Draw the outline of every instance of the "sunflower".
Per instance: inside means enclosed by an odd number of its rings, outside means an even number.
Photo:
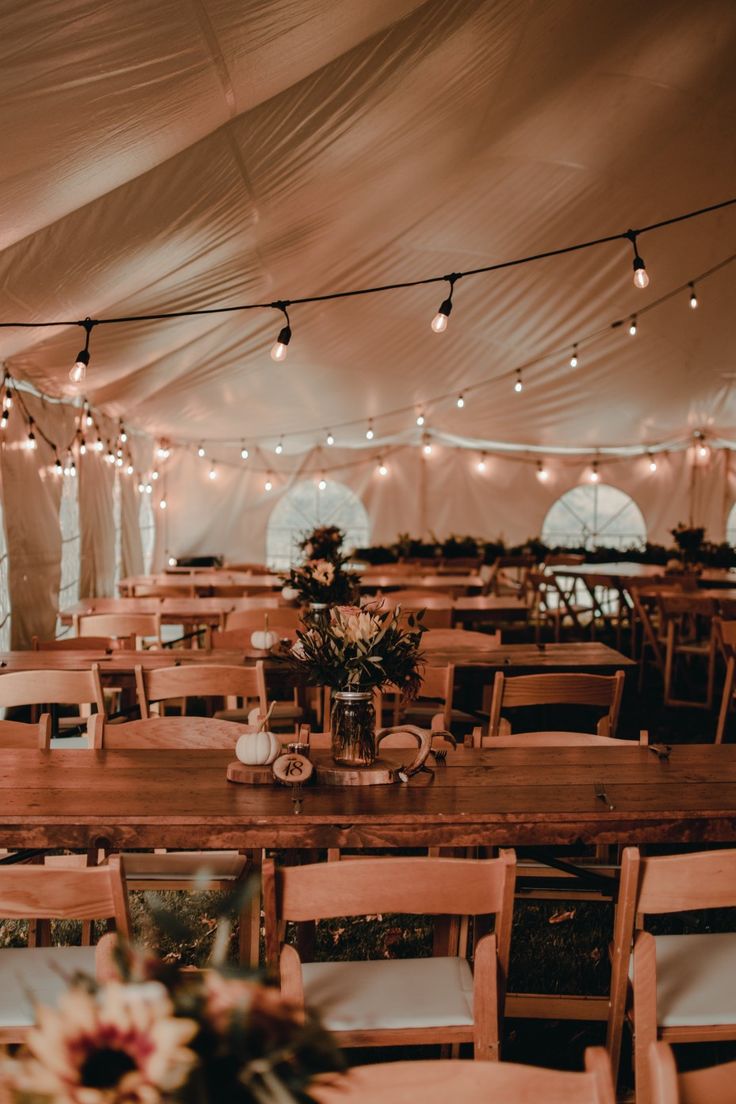
[[[27,1044],[30,1055],[21,1067],[15,1087],[22,1092],[50,1097],[57,1104],[157,1104],[161,1097],[182,1085],[197,1057],[187,1046],[197,1031],[197,1024],[191,1020],[175,1017],[166,989],[157,982],[151,982],[133,987],[111,982],[94,995],[82,987],[71,988],[61,999],[57,1010],[41,1006],[37,1014],[37,1025],[28,1033]]]

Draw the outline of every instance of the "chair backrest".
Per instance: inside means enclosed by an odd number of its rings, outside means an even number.
[[[161,613],[131,613],[109,613],[76,615],[74,619],[75,634],[80,637],[91,636],[105,636],[117,638],[123,637],[152,638],[161,643]]]
[[[251,729],[230,721],[203,717],[174,716],[170,717],[153,717],[121,724],[97,724],[92,745],[97,749],[132,749],[137,748],[227,750],[233,752],[239,736]]]
[[[180,585],[165,585],[137,583],[132,588],[132,596],[137,597],[174,598],[185,598],[194,597],[196,593],[196,588],[192,585],[187,585],[183,583]]]
[[[701,596],[696,593],[683,593],[677,594],[662,592],[658,596],[659,605],[663,617],[667,620],[684,616],[713,617],[718,613],[718,605],[716,599]]]
[[[417,696],[420,700],[425,699],[436,700],[442,703],[443,722],[446,729],[450,730],[452,715],[452,707],[454,688],[455,668],[454,664],[447,664],[442,666],[425,666],[422,673],[422,682]]]
[[[95,637],[91,636],[69,636],[51,640],[41,640],[36,636],[32,636],[32,651],[107,651],[122,648],[131,649],[135,647],[135,640],[134,636],[117,638],[106,636]]]
[[[553,1070],[505,1062],[461,1060],[422,1060],[379,1063],[356,1067],[319,1091],[320,1104],[406,1104],[447,1104],[447,1100],[457,1100],[467,1104],[491,1104],[494,1100],[506,1104],[528,1104],[531,1100],[547,1104],[614,1104],[615,1094],[608,1056],[602,1048],[588,1048],[585,1053],[585,1072]]]
[[[119,857],[111,856],[106,865],[91,867],[48,867],[41,865],[24,865],[0,866],[0,916],[4,919],[76,919],[81,920],[114,919],[118,932],[126,939],[130,934],[130,921],[123,869]]]
[[[290,609],[294,607],[282,606],[282,600],[278,594],[264,594],[234,597],[230,606],[233,611],[237,610]]]
[[[736,1061],[678,1074],[672,1048],[667,1042],[651,1043],[649,1051],[650,1097],[652,1104],[732,1104],[734,1097],[734,1085],[736,1081]]]
[[[264,630],[267,626],[270,631],[292,630],[300,626],[301,620],[301,614],[299,609],[286,607],[278,608],[263,607],[251,609],[237,609],[227,613],[224,626],[226,631],[237,630],[248,630],[253,631]]]
[[[494,680],[488,734],[491,739],[509,730],[502,723],[501,713],[503,708],[524,707],[556,704],[601,707],[608,711],[598,723],[597,730],[600,736],[614,736],[617,725],[625,677],[623,671],[618,671],[612,676],[605,676],[580,673],[556,673],[527,675],[508,677],[502,672],[497,672]]]
[[[39,670],[7,673],[0,676],[0,707],[8,708],[21,706],[46,704],[71,705],[94,704],[100,714],[105,712],[105,704],[100,679],[98,664],[92,664],[89,671]]]
[[[267,700],[263,662],[259,660],[254,667],[211,664],[190,664],[146,670],[139,666],[135,668],[136,691],[142,720],[150,716],[149,703],[174,698],[183,698],[192,696],[213,697],[257,698],[260,710],[264,715],[267,710]]]
[[[253,648],[251,637],[254,630],[242,628],[241,629],[227,630],[223,631],[214,629],[209,631],[207,635],[207,647],[217,649],[249,651]],[[277,633],[280,639],[287,638],[292,641],[296,641],[296,629],[282,626],[273,626],[268,629]]]
[[[266,923],[266,950],[268,963],[277,963],[285,922],[318,920],[344,916],[364,916],[381,913],[457,916],[494,915],[499,960],[503,971],[507,973],[516,866],[514,852],[503,850],[498,858],[487,860],[415,857],[367,858],[358,862],[344,861],[279,868],[270,860],[263,865],[263,892]]]
[[[51,730],[51,718],[49,713],[43,713],[37,723],[28,723],[4,720],[0,722],[0,749],[11,749],[26,750],[33,749],[48,750],[50,746]]]

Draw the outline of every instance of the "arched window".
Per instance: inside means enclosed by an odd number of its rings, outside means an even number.
[[[581,484],[564,493],[550,508],[545,518],[542,529],[542,540],[549,546],[575,547],[580,546],[590,549],[601,546],[623,549],[634,547],[642,548],[646,541],[646,525],[642,514],[635,502],[621,490],[606,484]]]
[[[323,491],[313,480],[304,480],[294,485],[281,499],[274,508],[268,521],[266,541],[266,557],[268,565],[277,570],[284,570],[301,557],[298,544],[305,534],[320,525],[335,525],[346,532],[344,549],[366,545],[369,540],[369,518],[361,500],[350,488],[340,483],[328,480]]]
[[[155,540],[155,515],[152,500],[152,495],[148,493],[142,493],[140,497],[139,510],[139,526],[143,557],[143,570],[145,574],[150,573],[153,559]]]
[[[79,597],[80,557],[80,534],[79,511],[76,477],[66,472],[63,477],[59,517],[61,536],[61,571],[59,593],[59,610],[65,609],[76,602]],[[57,632],[61,631],[59,626]]]
[[[736,547],[736,502],[730,510],[727,521],[726,532],[726,540],[732,547]]]

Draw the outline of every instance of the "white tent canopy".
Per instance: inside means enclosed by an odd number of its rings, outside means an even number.
[[[469,269],[640,226],[735,195],[736,9],[730,0],[598,0],[429,0],[299,0],[98,3],[93,0],[16,0],[0,10],[0,97],[4,106],[4,157],[0,160],[2,320],[29,322],[135,315],[286,299]],[[640,317],[637,338],[609,326],[736,253],[736,207],[645,235],[638,243],[652,280],[646,292],[631,285],[631,247],[624,241],[458,282],[448,332],[435,335],[428,325],[445,293],[444,284],[291,308],[293,336],[287,361],[276,365],[267,354],[283,319],[272,309],[95,328],[86,394],[95,406],[150,435],[192,445],[167,461],[168,528],[158,552],[220,551],[239,558],[264,556],[266,523],[275,498],[302,472],[325,472],[356,489],[368,508],[375,539],[391,539],[398,530],[501,532],[513,540],[539,532],[548,505],[582,476],[596,448],[669,448],[656,488],[636,460],[614,459],[603,477],[634,495],[656,540],[686,514],[703,520],[719,538],[729,503],[728,454],[719,452],[694,481],[688,454],[677,451],[696,429],[723,443],[736,437],[733,299],[736,264],[728,264],[698,287],[699,308],[691,312],[686,291]],[[53,396],[70,395],[68,371],[84,335],[77,326],[0,330],[1,353],[9,372]],[[453,445],[511,451],[479,481]],[[550,484],[537,486],[531,465],[543,454],[550,460]],[[424,430],[440,445],[430,464],[417,454]],[[390,478],[375,480],[377,455],[392,455]],[[264,472],[276,472],[274,495],[263,497]],[[514,369],[524,364],[524,391],[513,391]],[[192,449],[206,438],[208,458],[203,465]],[[47,406],[43,415],[51,437],[57,414]],[[580,457],[553,458],[559,449],[582,449]],[[578,367],[568,364],[575,341],[580,342]],[[247,467],[240,458],[240,441],[252,450]],[[212,455],[221,479],[206,479]],[[369,417],[374,419],[375,440],[364,437]],[[283,433],[284,455],[272,450]],[[329,428],[338,444],[323,446]]]

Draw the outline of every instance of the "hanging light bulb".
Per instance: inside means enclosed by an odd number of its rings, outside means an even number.
[[[368,427],[365,435],[367,440],[373,440],[375,435],[374,432],[372,419],[370,419],[368,423]]]
[[[573,345],[571,358],[569,363],[571,368],[576,368],[579,364],[577,350],[579,345],[575,342]]]
[[[657,470],[657,462],[652,453],[649,453],[649,469],[651,473],[655,473]]]
[[[69,467],[69,475],[76,478],[77,473],[77,469],[76,464],[72,456]]]
[[[124,461],[122,457],[123,456],[120,456],[115,458],[115,463],[116,467],[121,468],[123,467]]]
[[[134,470],[133,465],[129,463],[126,468],[126,475],[130,476],[131,475],[133,474]]]
[[[208,478],[215,481],[217,474],[215,466],[213,461],[208,473]]]
[[[122,422],[121,421],[119,429],[119,439],[122,443],[126,443],[128,439],[128,435]]]
[[[247,447],[243,446],[240,453],[241,459],[246,460],[249,458],[249,451]]]
[[[269,473],[264,483],[264,491],[269,492],[273,489],[273,484],[272,479],[270,473]]]
[[[284,448],[283,443],[283,439],[280,439],[276,446],[274,450],[277,456],[283,454]]]
[[[139,493],[142,494],[145,492],[145,485],[141,482],[139,482],[137,488]]]
[[[420,427],[424,426],[425,422],[425,417],[424,412],[420,410],[416,417],[416,426]]]
[[[449,282],[450,288],[447,298],[444,299],[440,305],[437,313],[432,320],[431,325],[432,330],[436,333],[443,333],[447,328],[449,316],[452,310],[452,298],[455,280],[459,277],[455,274],[451,274],[444,278]]]
[[[688,286],[689,286],[690,292],[689,304],[691,309],[696,309],[698,306],[698,301],[695,289],[694,283],[690,282]]]
[[[629,335],[633,337],[637,335],[637,315],[635,314],[631,316],[628,331]]]
[[[177,566],[177,560],[174,556],[169,556],[168,561],[168,565],[169,567],[173,567]]]
[[[158,470],[154,469],[151,473],[151,479],[154,481],[158,480],[159,476],[159,474]]]
[[[94,450],[99,453],[103,451],[104,447],[101,437],[98,434],[97,438],[94,444]]]
[[[85,418],[85,423],[88,428],[94,425],[93,418],[90,410],[88,406],[87,411]]]
[[[206,451],[203,445],[199,444],[197,451],[198,458],[204,458],[206,455]],[[159,448],[158,453],[160,457],[161,451]]]
[[[153,490],[152,484],[148,483],[147,483],[145,487],[145,493],[149,495],[151,495]]]
[[[162,510],[166,510],[167,508],[167,500],[165,497],[160,500],[159,504],[159,508]]]
[[[13,403],[13,396],[11,388],[9,384],[6,384],[5,391],[4,407],[8,410],[12,409]]]
[[[61,476],[63,473],[63,467],[60,459],[57,453],[54,463],[53,468],[54,474]]]
[[[461,392],[456,401],[456,406],[461,409],[465,406],[464,396]]]
[[[378,466],[377,467],[377,471],[380,476],[385,477],[388,473],[388,468],[383,459],[379,458]]]
[[[546,468],[541,460],[537,462],[537,477],[540,482],[544,483],[549,479],[549,474]]]
[[[0,417],[0,428],[5,429],[8,423],[10,412],[7,406],[2,409],[2,414]]]
[[[589,479],[591,483],[598,483],[600,479],[600,475],[598,471],[598,466],[597,461],[593,461],[590,472]]]
[[[326,445],[331,447],[335,444],[335,439],[331,431],[328,431],[325,440]]]
[[[514,391],[517,393],[522,393],[523,387],[521,369],[516,368],[516,379],[514,385]]]
[[[69,371],[69,377],[72,383],[79,384],[85,379],[88,365],[90,361],[89,344],[91,332],[95,323],[88,317],[80,325],[85,329],[85,343],[84,347],[77,355],[75,362]]]
[[[423,434],[423,453],[425,456],[429,456],[433,453],[433,448],[430,440],[427,434]]]
[[[476,468],[479,473],[484,473],[487,468],[486,453],[482,452],[479,459],[476,464]]]
[[[114,454],[108,445],[108,449],[104,459],[107,464],[111,465],[115,463],[115,458]]]
[[[633,263],[633,280],[634,286],[640,289],[645,289],[649,284],[649,278],[644,261],[638,252],[637,243],[637,233],[630,229],[626,234],[631,243],[634,254]]]
[[[123,455],[123,450],[119,447],[116,451],[116,458],[118,459],[122,459]]]
[[[317,485],[319,490],[324,491],[327,486],[327,482],[325,478],[323,473],[320,478]]]
[[[285,316],[286,324],[280,331],[276,341],[271,348],[270,353],[271,359],[276,362],[280,362],[286,359],[288,348],[292,335],[286,302],[279,302],[271,305],[276,309],[281,310]]]
[[[704,433],[701,431],[696,431],[693,436],[696,442],[696,458],[702,461],[706,461],[710,456],[710,448],[706,442]]]
[[[87,450],[86,442],[84,437],[80,437],[79,450],[80,455],[82,456],[86,454]]]

